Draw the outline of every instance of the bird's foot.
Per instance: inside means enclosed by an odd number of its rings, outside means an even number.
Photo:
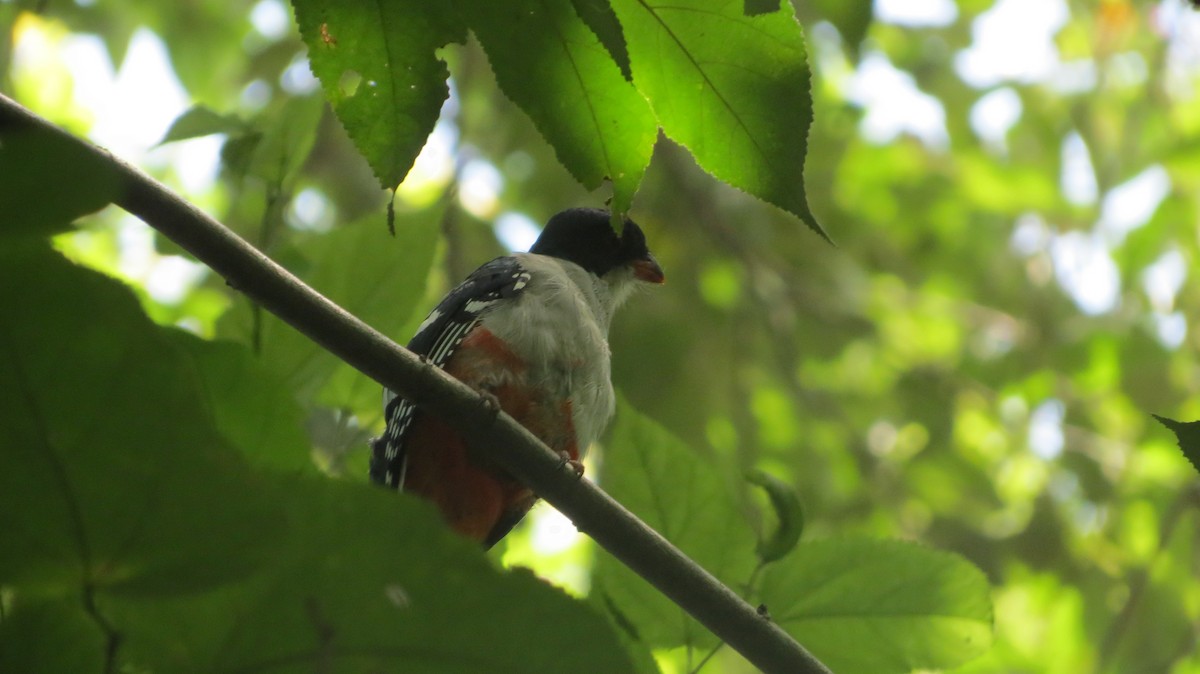
[[[486,390],[479,390],[479,403],[481,407],[486,413],[490,415],[492,422],[496,419],[502,409],[501,404],[496,395]]]
[[[566,451],[559,451],[560,462],[557,467],[559,469],[566,467],[572,471],[577,479],[581,479],[585,472],[585,468],[582,462],[577,459],[572,458],[571,454]]]

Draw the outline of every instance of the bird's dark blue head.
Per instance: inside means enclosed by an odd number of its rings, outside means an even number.
[[[625,219],[621,236],[617,235],[610,223],[610,214],[607,210],[590,208],[575,208],[560,212],[551,218],[529,252],[554,257],[576,263],[596,276],[603,276],[614,269],[624,266],[632,267],[635,278],[652,283],[662,283],[665,277],[661,268],[647,247],[645,237],[639,226],[630,219]]]

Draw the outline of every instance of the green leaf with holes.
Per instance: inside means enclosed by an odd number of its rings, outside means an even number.
[[[605,446],[603,484],[607,492],[712,574],[730,586],[747,583],[756,565],[755,536],[740,513],[731,483],[717,465],[702,459],[672,434],[622,401],[619,406],[616,424]],[[716,639],[676,605],[607,553],[599,552],[593,582],[602,599],[610,603],[645,644],[656,649],[685,645],[712,646]]]
[[[308,47],[309,62],[342,124],[384,188],[392,188],[401,183],[436,123],[442,105],[448,95],[448,69],[434,51],[450,42],[463,42],[466,32],[447,5],[406,0],[369,0],[362,2],[341,2],[337,0],[292,0],[302,39]]]
[[[804,542],[783,560],[766,568],[759,591],[772,619],[799,641],[832,670],[841,674],[882,674],[954,667],[984,652],[992,641],[992,610],[988,580],[979,569],[957,555],[901,541],[848,539]]]
[[[650,159],[658,128],[647,102],[627,80],[609,52],[569,3],[520,0],[512,2],[466,1],[463,11],[484,48],[503,92],[523,109],[554,148],[559,160],[583,186],[595,190],[605,179],[613,182],[613,208],[619,211],[627,211]]]
[[[811,78],[802,31],[787,2],[777,12],[747,17],[742,0],[613,0],[613,5],[624,29],[635,85],[648,99],[666,135],[688,148],[701,166],[715,176],[797,216],[814,231],[826,236],[807,205],[803,176],[808,133],[813,117]]]

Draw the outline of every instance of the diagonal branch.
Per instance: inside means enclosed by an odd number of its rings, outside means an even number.
[[[470,444],[489,446],[489,457],[570,518],[575,525],[762,670],[769,673],[829,674],[827,669],[793,639],[592,483],[578,480],[572,471],[561,469],[560,457],[507,415],[490,411],[475,391],[396,344],[308,286],[218,222],[147,175],[104,150],[71,135],[0,94],[0,141],[19,133],[42,133],[70,146],[80,159],[102,164],[121,187],[115,203],[161,232],[217,272],[232,286],[356,369],[443,419],[451,419]]]

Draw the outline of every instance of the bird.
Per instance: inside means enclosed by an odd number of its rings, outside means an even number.
[[[608,332],[614,314],[636,289],[665,283],[664,270],[648,248],[642,229],[628,217],[617,234],[609,210],[573,207],[551,217],[529,252],[508,254],[483,264],[443,298],[420,325],[407,348],[473,388],[520,423],[581,472],[581,458],[611,420],[615,410]],[[423,412],[412,402],[384,389],[385,432],[372,442],[371,481],[432,501],[452,529],[490,549],[523,518],[538,499],[531,490],[501,470],[473,462],[463,437],[446,421]]]

